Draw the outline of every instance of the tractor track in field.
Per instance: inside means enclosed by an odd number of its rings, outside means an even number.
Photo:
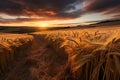
[[[14,67],[10,69],[11,70],[7,73],[6,74],[4,78],[2,79],[5,80],[51,80],[58,74],[59,74],[60,71],[63,70],[65,63],[66,65],[67,58],[66,60],[62,60],[65,58],[62,56],[61,56],[56,52],[55,51],[52,47],[50,47],[45,39],[41,37],[34,36],[34,39],[32,43],[32,47],[31,45],[28,50],[24,51],[25,52],[21,54],[20,53],[21,57],[18,56],[19,59],[15,63]]]

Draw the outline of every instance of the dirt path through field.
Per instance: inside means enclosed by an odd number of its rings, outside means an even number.
[[[46,41],[41,37],[35,36],[35,38],[32,44],[31,48],[28,48],[30,49],[23,52],[26,52],[22,54],[26,54],[28,55],[18,60],[18,62],[16,63],[14,68],[10,70],[10,71],[6,76],[4,80],[50,80],[60,72],[63,68],[63,66],[66,62],[67,61],[63,60],[63,56],[61,56],[56,52],[48,45],[47,41]]]

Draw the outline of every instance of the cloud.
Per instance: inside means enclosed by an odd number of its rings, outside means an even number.
[[[85,13],[89,12],[96,13],[111,14],[118,14],[116,15],[120,14],[120,0],[87,0],[85,3],[86,6],[84,6],[83,10],[87,12]]]
[[[48,18],[50,19],[46,18],[41,18],[37,17],[39,18],[35,17],[30,17],[26,18],[28,17],[24,18],[19,18],[11,19],[7,19],[0,17],[0,23],[15,23],[26,22],[30,22],[43,21],[47,21],[52,19]]]
[[[82,11],[77,11],[69,13],[66,13],[65,10],[70,10],[72,7],[72,9],[76,9],[75,6],[76,5],[73,5],[69,6],[69,5],[77,2],[81,2],[83,0],[0,0],[0,11],[1,13],[5,13],[11,15],[15,15],[20,16],[18,15],[31,16],[36,16],[49,17],[53,18],[53,19],[58,17],[59,18],[75,18],[81,15],[82,13]]]
[[[120,0],[0,0],[0,14],[2,13],[13,16],[26,16],[29,18],[23,18],[7,19],[1,19],[0,17],[0,22],[2,23],[13,22],[17,22],[32,21],[43,20],[47,20],[64,19],[70,19],[77,18],[83,15],[90,13],[101,13],[106,15],[109,14],[116,14],[113,16],[119,16],[120,14]],[[78,6],[81,5],[83,6]],[[41,17],[43,18],[40,18]]]
[[[22,6],[21,6],[18,4],[12,2],[8,0],[0,0],[0,13],[4,13],[12,15],[14,14],[19,15],[23,15],[23,10]]]

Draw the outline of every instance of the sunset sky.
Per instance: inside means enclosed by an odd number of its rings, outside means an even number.
[[[50,27],[67,26],[71,26],[80,24],[84,24],[91,23],[95,21],[110,19],[116,18],[120,18],[120,0],[0,0],[0,26],[31,26]]]

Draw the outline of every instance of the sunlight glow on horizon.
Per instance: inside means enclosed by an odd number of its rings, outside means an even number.
[[[62,19],[64,20],[51,20],[43,21],[45,20],[41,21],[29,21],[27,22],[28,21],[24,22],[17,23],[19,22],[15,23],[4,23],[2,24],[1,22],[0,26],[4,26],[2,25],[7,26],[26,26],[41,27],[61,27],[70,26],[74,26],[78,24],[82,24],[80,25],[86,24],[87,21],[95,21],[108,19],[111,17],[107,16],[101,14],[95,13],[97,14],[87,14],[82,16],[78,18],[67,20]],[[3,17],[8,17],[8,16],[3,15],[5,16]],[[11,18],[15,19],[14,18],[14,17],[9,17]]]
[[[46,21],[46,24],[45,22],[42,22],[38,23],[38,26],[41,27],[49,27],[50,23],[49,25]]]

